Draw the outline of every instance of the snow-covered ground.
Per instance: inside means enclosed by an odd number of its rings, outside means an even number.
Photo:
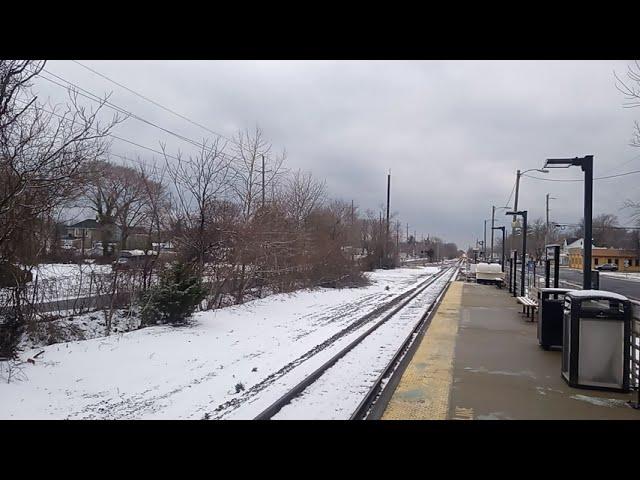
[[[111,273],[111,265],[85,264],[40,264],[33,271],[34,281],[37,277],[41,280],[45,280],[75,277],[82,274],[87,275],[91,273]]]
[[[349,341],[367,324],[360,319],[401,293],[420,283],[439,270],[433,266],[376,271],[369,274],[372,285],[350,289],[318,289],[275,295],[241,305],[196,314],[190,327],[157,326],[102,338],[57,344],[23,352],[23,362],[44,350],[32,363],[23,363],[20,377],[10,383],[0,383],[0,418],[68,418],[72,419],[115,418],[148,419],[152,418],[197,419],[209,414],[213,418],[252,418],[267,404]],[[371,314],[368,323],[380,316]]]
[[[36,289],[34,301],[38,303],[95,295],[102,275],[111,273],[111,265],[83,264],[40,264],[32,270],[33,279],[27,286],[27,295],[32,298]],[[4,298],[9,293],[3,289],[0,293],[0,298]]]

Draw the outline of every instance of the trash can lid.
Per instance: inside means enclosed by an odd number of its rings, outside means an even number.
[[[599,298],[615,300],[622,301],[629,301],[627,297],[613,292],[600,290],[571,290],[566,294],[574,298]]]
[[[540,288],[540,291],[544,293],[561,293],[563,294],[574,291],[573,289],[562,288],[548,287],[542,287],[544,288]]]

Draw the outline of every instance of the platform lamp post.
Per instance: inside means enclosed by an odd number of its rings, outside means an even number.
[[[495,230],[495,212],[496,210],[507,209],[512,208],[508,206],[502,207],[500,207],[492,206],[492,214],[491,225],[492,229],[491,234],[491,243],[490,252],[491,260],[493,260],[493,253],[494,241],[493,230]],[[503,259],[502,264],[504,261],[504,253],[503,255]]]
[[[540,173],[550,173],[546,168],[539,169],[533,168],[532,169],[528,169],[524,171],[517,170],[517,173],[515,189],[515,196],[514,200],[513,211],[518,211],[519,188],[520,178],[525,174],[529,172],[536,171]],[[517,223],[516,222],[516,217],[514,214],[513,219],[513,224]],[[515,229],[512,229],[512,239],[515,235]],[[514,244],[511,244],[512,249]]]
[[[512,212],[506,212],[506,215],[518,216],[522,216],[523,220],[523,229],[522,234],[523,238],[522,255],[521,281],[521,296],[525,296],[525,270],[526,258],[527,226],[527,211],[514,211]]]
[[[584,245],[583,268],[583,289],[588,290],[592,288],[592,215],[593,191],[593,155],[588,155],[583,157],[552,159],[545,160],[544,168],[568,168],[572,166],[580,166],[584,174]]]
[[[492,240],[493,238],[493,230],[502,230],[502,250],[501,265],[501,269],[503,273],[504,271],[505,251],[505,226],[501,226],[495,227],[496,226],[492,227]],[[493,250],[493,243],[492,245],[492,252]]]
[[[484,231],[483,250],[483,259],[486,263],[487,259],[486,255],[487,245],[487,222],[491,221],[491,219],[485,219],[484,222]]]

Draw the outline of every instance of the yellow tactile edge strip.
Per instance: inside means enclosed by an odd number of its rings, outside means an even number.
[[[423,419],[435,420],[448,418],[449,399],[453,376],[453,362],[459,319],[463,286],[463,282],[453,282],[437,310],[425,335],[412,360],[405,371],[381,419],[391,419],[395,420],[408,419],[414,420]]]

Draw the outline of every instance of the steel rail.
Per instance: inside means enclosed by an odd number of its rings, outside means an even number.
[[[451,279],[439,293],[436,299],[431,303],[415,326],[389,362],[384,370],[378,377],[365,397],[358,406],[349,420],[372,420],[381,418],[385,408],[394,392],[402,376],[427,330],[436,311],[447,291],[452,281],[456,279],[460,267],[456,267]]]

